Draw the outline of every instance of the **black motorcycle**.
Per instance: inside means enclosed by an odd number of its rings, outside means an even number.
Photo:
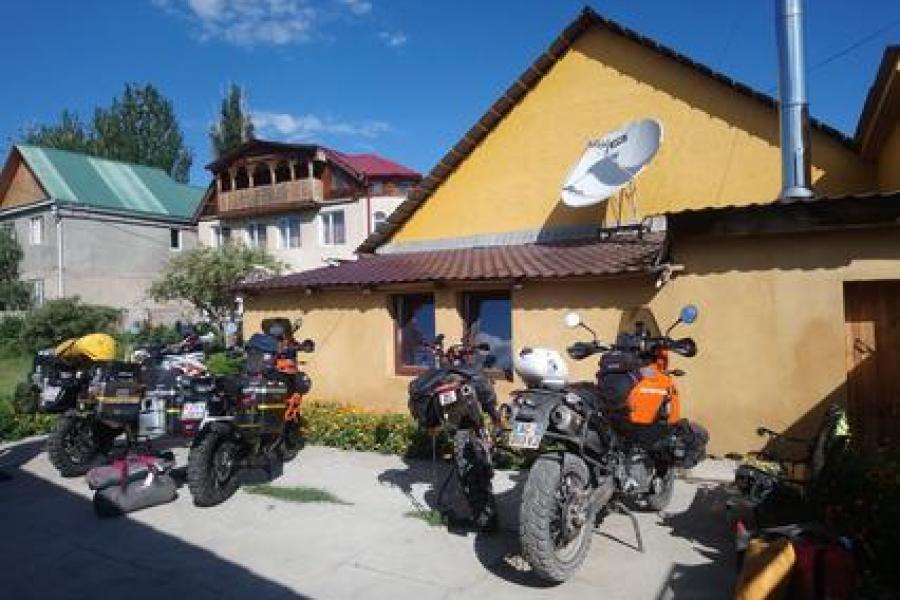
[[[299,369],[298,352],[314,352],[315,346],[312,340],[296,341],[293,335],[299,327],[299,320],[292,325],[286,318],[263,320],[263,332],[254,334],[245,345],[245,365],[243,374],[216,378],[215,400],[207,404],[207,413],[194,437],[188,460],[187,483],[195,505],[205,507],[222,503],[235,493],[240,484],[239,475],[242,467],[270,467],[273,461],[287,462],[295,458],[302,446],[299,429],[299,414],[302,397],[311,389],[311,378]]]
[[[457,344],[444,348],[444,335],[438,335],[432,344],[422,344],[433,356],[433,366],[409,383],[409,410],[421,427],[432,430],[442,427],[452,436],[455,472],[477,527],[483,530],[494,530],[497,525],[497,511],[492,489],[493,467],[492,455],[494,443],[491,431],[485,424],[484,415],[488,415],[494,428],[499,430],[500,421],[493,383],[484,371],[495,362],[488,344],[471,345]]]
[[[510,445],[515,448],[537,450],[539,454],[528,475],[520,509],[520,539],[524,556],[539,577],[556,583],[570,579],[585,559],[598,516],[613,507],[627,513],[629,504],[660,511],[672,499],[676,467],[692,467],[703,457],[708,437],[702,427],[680,417],[680,403],[674,380],[685,372],[668,367],[669,352],[688,357],[696,355],[696,345],[691,338],[673,339],[668,335],[678,323],[691,323],[698,317],[696,308],[688,305],[664,336],[652,336],[640,322],[632,333],[621,334],[614,345],[603,345],[575,312],[566,316],[566,325],[588,329],[593,335],[593,341],[575,343],[566,350],[570,357],[578,361],[599,353],[601,357],[596,383],[567,384],[565,363],[556,351],[525,348],[516,356],[516,369],[529,388],[514,394],[508,408],[511,420]]]

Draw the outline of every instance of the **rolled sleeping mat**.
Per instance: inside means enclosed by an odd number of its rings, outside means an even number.
[[[161,456],[143,455],[135,455],[122,459],[115,460],[112,464],[95,467],[88,472],[85,477],[90,489],[95,490],[100,490],[117,485],[121,485],[140,480],[145,479],[151,471],[159,474],[164,473],[174,467],[174,457],[170,454]]]
[[[119,516],[142,509],[167,503],[177,499],[177,485],[169,474],[160,474],[148,473],[144,479],[137,481],[133,481],[125,486],[118,485],[110,486],[95,492],[93,500],[94,510],[98,517],[105,518]]]

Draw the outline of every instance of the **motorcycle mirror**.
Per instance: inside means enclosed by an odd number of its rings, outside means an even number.
[[[679,318],[680,322],[687,324],[691,324],[695,322],[699,316],[699,312],[697,307],[692,304],[688,304],[683,307],[680,312]]]
[[[577,312],[572,311],[567,313],[564,318],[565,325],[569,328],[577,328],[582,324],[582,320],[580,316]]]

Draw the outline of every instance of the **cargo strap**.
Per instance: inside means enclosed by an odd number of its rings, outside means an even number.
[[[286,403],[287,407],[285,412],[284,421],[294,421],[298,420],[300,413],[300,407],[302,399],[301,395],[295,393],[287,399]]]

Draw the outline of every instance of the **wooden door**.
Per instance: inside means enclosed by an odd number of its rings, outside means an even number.
[[[844,287],[847,346],[847,383],[848,413],[854,438],[863,447],[873,449],[879,446],[889,445],[895,448],[900,446],[900,281],[848,282]]]

